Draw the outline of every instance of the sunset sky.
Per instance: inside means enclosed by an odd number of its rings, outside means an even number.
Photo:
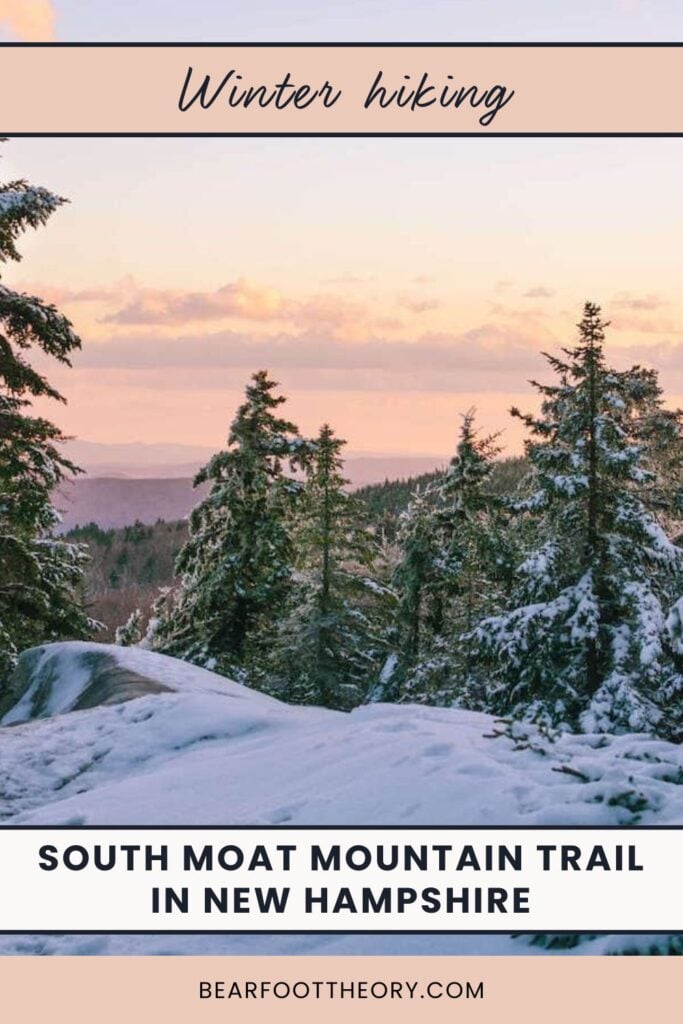
[[[291,399],[289,412],[308,433],[328,418],[356,452],[440,454],[452,449],[460,412],[475,404],[485,429],[504,429],[509,450],[519,449],[521,434],[505,411],[514,402],[530,407],[529,377],[545,373],[537,351],[572,343],[584,298],[599,301],[612,322],[608,351],[618,365],[641,360],[659,366],[671,401],[683,403],[683,302],[681,291],[683,140],[481,140],[453,140],[13,140],[3,147],[2,177],[23,176],[69,197],[72,203],[23,244],[25,262],[5,269],[3,280],[55,301],[73,320],[85,343],[73,370],[52,372],[70,404],[51,413],[68,432],[95,442],[174,442],[212,446],[220,444],[251,369],[269,367]],[[198,3],[37,3],[27,21],[24,5],[0,2],[6,35],[71,39],[426,38],[682,38],[683,10],[675,3],[616,2],[563,4],[460,2],[414,6],[406,3],[296,4],[285,25],[282,3]]]

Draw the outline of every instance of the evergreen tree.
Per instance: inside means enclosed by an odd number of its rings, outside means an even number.
[[[495,436],[477,437],[473,410],[464,415],[457,451],[446,471],[435,478],[422,493],[417,493],[404,519],[400,533],[403,554],[394,579],[399,592],[404,696],[410,699],[442,704],[456,701],[470,707],[482,705],[481,683],[471,662],[466,636],[483,615],[494,610],[510,573],[509,542],[505,534],[501,503],[488,489],[495,456],[499,454]]]
[[[81,346],[69,320],[39,298],[12,290],[3,284],[0,288],[0,679],[8,673],[21,649],[40,643],[87,635],[94,624],[89,621],[75,595],[83,575],[84,548],[55,539],[54,532],[60,518],[50,500],[54,486],[77,470],[59,449],[65,438],[54,424],[31,413],[33,399],[65,400],[27,360],[28,350],[37,349],[67,366],[72,352]],[[16,243],[25,230],[42,226],[66,200],[20,179],[0,186],[0,261],[20,261]]]
[[[440,616],[439,581],[438,566],[439,552],[434,520],[434,510],[430,501],[432,489],[418,487],[408,508],[398,519],[398,546],[402,555],[394,573],[394,584],[398,597],[398,623],[400,642],[401,662],[406,666],[415,666],[429,647]]]
[[[605,324],[596,305],[586,303],[577,346],[563,351],[563,358],[547,357],[559,381],[551,385],[533,384],[543,397],[540,416],[523,415],[514,409],[532,433],[526,447],[531,470],[532,494],[518,505],[518,512],[532,522],[536,541],[519,568],[508,612],[482,622],[475,636],[492,671],[494,707],[548,725],[599,731],[657,731],[674,737],[680,726],[680,697],[683,680],[672,643],[670,610],[680,593],[683,552],[669,540],[662,525],[661,506],[666,490],[657,472],[662,447],[675,436],[680,458],[680,431],[674,419],[663,413],[656,375],[637,367],[621,374],[607,367],[603,352]]]
[[[310,445],[301,438],[295,425],[277,414],[285,398],[275,393],[277,385],[264,370],[254,374],[230,430],[227,448],[217,453],[195,478],[195,487],[208,482],[209,494],[191,511],[188,540],[179,553],[175,570],[181,581],[174,600],[166,599],[164,617],[154,626],[154,644],[160,650],[243,678],[251,656],[251,641],[280,614],[291,584],[293,552],[291,533],[291,510],[301,494],[302,484],[290,474],[306,465]]]
[[[683,412],[679,409],[663,408],[663,391],[659,382],[657,371],[635,365],[624,379],[632,409],[631,422],[634,438],[641,448],[643,464],[649,474],[642,482],[647,485],[646,500],[649,507],[657,511],[668,532],[673,535],[682,530],[683,510]]]
[[[444,594],[450,605],[449,626],[458,635],[469,631],[482,616],[482,608],[491,607],[494,592],[498,592],[509,571],[509,554],[506,548],[499,501],[488,488],[493,468],[493,461],[500,452],[496,435],[479,437],[474,426],[474,411],[470,410],[464,415],[456,453],[443,477],[436,484],[436,519],[442,550],[439,566],[444,583]]]
[[[331,427],[325,423],[313,445],[304,493],[297,509],[295,539],[298,556],[295,579],[283,617],[273,637],[266,637],[269,655],[261,665],[266,686],[292,702],[320,704],[337,709],[348,709],[364,701],[377,677],[386,648],[384,609],[391,598],[390,591],[375,576],[379,553],[377,537],[364,520],[360,504],[345,490],[348,482],[343,476],[342,439],[336,437]]]
[[[420,669],[430,663],[435,655],[435,647],[439,645],[442,603],[440,574],[438,570],[440,553],[430,489],[421,490],[418,486],[406,511],[399,519],[398,542],[401,557],[394,574],[393,582],[398,596],[397,615],[399,642],[397,678],[401,691],[412,699],[427,700],[434,688],[427,679],[420,678],[423,674]],[[438,658],[440,668],[444,659]]]
[[[145,633],[142,611],[137,607],[130,615],[126,622],[121,626],[117,627],[115,634],[115,643],[120,646],[134,646],[139,644],[143,640]]]

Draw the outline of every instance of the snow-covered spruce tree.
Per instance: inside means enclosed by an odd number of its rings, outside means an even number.
[[[190,537],[179,553],[175,569],[181,583],[173,599],[164,601],[165,611],[153,630],[156,649],[243,679],[251,657],[250,642],[279,617],[290,587],[293,557],[291,522],[292,505],[299,499],[304,485],[290,474],[306,465],[310,445],[299,434],[295,425],[277,414],[285,398],[275,393],[277,385],[265,371],[257,371],[246,389],[246,397],[232,424],[226,449],[218,452],[196,476],[195,487],[207,482],[211,486],[206,497],[192,510],[189,523]]]
[[[377,537],[364,518],[361,506],[346,489],[348,482],[343,475],[343,442],[326,423],[313,443],[304,492],[297,508],[294,536],[297,558],[295,578],[282,618],[272,636],[265,637],[260,668],[264,686],[286,700],[347,710],[364,701],[376,682],[387,649],[386,624],[392,593],[378,578],[377,569],[380,553]]]
[[[120,646],[136,646],[142,641],[145,635],[142,610],[138,608],[133,610],[125,623],[117,628],[115,634],[115,643]]]
[[[657,371],[636,366],[631,369],[626,381],[633,410],[633,432],[642,450],[643,464],[649,473],[647,495],[648,506],[658,512],[669,534],[675,537],[683,531],[683,410],[666,408],[663,404],[663,391],[659,382]]]
[[[603,351],[605,325],[597,305],[586,303],[577,345],[561,358],[547,357],[559,381],[551,385],[533,384],[543,397],[540,416],[520,415],[532,434],[526,446],[534,492],[518,506],[518,512],[532,521],[536,542],[520,566],[507,612],[483,621],[474,635],[491,672],[495,708],[549,726],[597,731],[652,731],[668,737],[680,736],[683,677],[675,645],[675,616],[668,614],[681,590],[682,551],[669,540],[662,526],[662,493],[656,469],[664,433],[675,434],[670,417],[662,414],[656,375],[637,367],[621,373],[607,367]]]
[[[0,284],[0,680],[8,674],[20,650],[39,643],[86,636],[93,626],[76,598],[85,560],[84,548],[54,539],[53,533],[60,519],[51,501],[52,490],[63,478],[77,471],[59,449],[64,437],[58,428],[46,419],[30,414],[33,399],[65,400],[27,360],[26,353],[34,348],[68,366],[70,353],[81,346],[70,322],[51,305]],[[65,200],[19,179],[0,186],[0,261],[20,261],[16,243],[25,230],[43,225]]]
[[[402,640],[401,669],[403,696],[407,699],[440,704],[458,703],[471,707],[483,706],[483,685],[466,639],[479,619],[500,607],[501,599],[511,574],[510,541],[506,534],[501,502],[486,489],[494,459],[499,452],[495,436],[479,437],[474,424],[473,409],[464,414],[457,450],[446,471],[429,484],[424,493],[416,494],[401,525],[400,540],[403,554],[394,579],[400,596],[399,613]]]

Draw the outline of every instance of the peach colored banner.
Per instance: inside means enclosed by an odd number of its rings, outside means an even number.
[[[683,46],[675,45],[402,45],[151,45],[7,44],[0,47],[0,132],[7,135],[40,134],[617,134],[682,134]]]
[[[93,1024],[119,1024],[123,1021],[161,1021],[172,1024],[201,1021],[286,1022],[334,1022],[415,1022],[475,1021],[479,1024],[498,1024],[523,1020],[527,1024],[569,1024],[615,1020],[622,1024],[635,1024],[650,1019],[673,1019],[680,1000],[677,958],[643,957],[499,957],[200,957],[9,957],[0,960],[0,986],[4,1018],[24,1024]]]

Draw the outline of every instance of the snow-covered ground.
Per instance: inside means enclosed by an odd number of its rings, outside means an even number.
[[[47,646],[33,656],[31,687],[2,721],[0,732],[0,816],[4,823],[65,824],[255,824],[415,824],[514,825],[683,823],[683,749],[641,736],[568,736],[550,747],[538,739],[491,738],[498,726],[490,716],[454,710],[409,706],[371,705],[346,714],[315,708],[290,707],[200,669],[144,650],[72,643]],[[523,954],[546,951],[526,939],[501,936],[99,936],[35,937],[0,937],[0,953],[319,953],[482,953]],[[72,711],[88,688],[93,657],[137,678],[159,682],[167,689],[120,703]],[[649,938],[602,937],[579,944],[577,953],[597,953],[651,948]]]

